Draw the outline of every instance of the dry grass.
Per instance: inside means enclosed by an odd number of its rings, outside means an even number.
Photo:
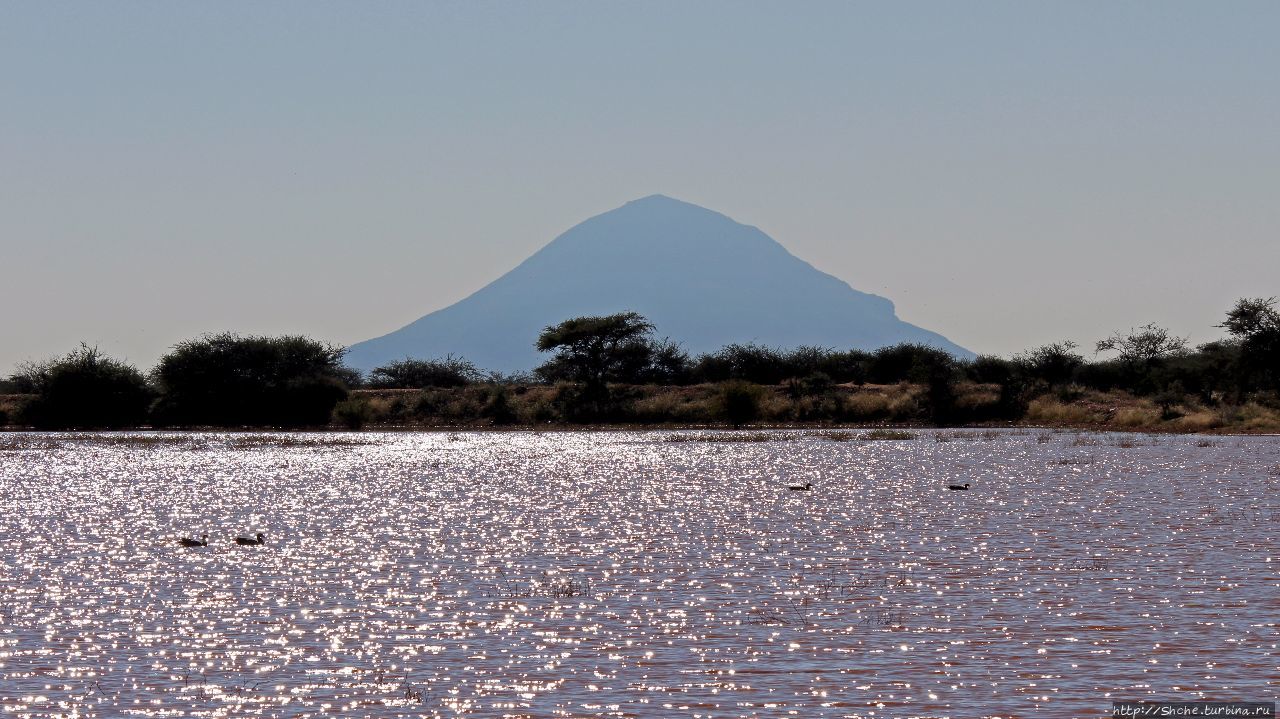
[[[0,434],[0,452],[32,450],[51,450],[61,448],[64,444],[55,438],[27,435],[18,435]]]
[[[882,429],[875,429],[859,435],[858,439],[864,441],[881,441],[912,440],[916,438],[916,435],[910,432],[900,430]]]
[[[1029,422],[1044,424],[1091,424],[1097,422],[1098,416],[1088,408],[1079,404],[1067,404],[1050,397],[1041,397],[1031,402],[1028,407],[1026,418]]]
[[[1000,390],[998,385],[990,384],[983,384],[963,383],[958,386],[956,401],[957,406],[963,409],[973,410],[997,404],[1000,398]]]
[[[1243,427],[1246,431],[1267,432],[1280,432],[1280,414],[1276,411],[1258,404],[1251,402],[1240,408],[1240,420]]]
[[[1200,432],[1207,431],[1221,427],[1223,424],[1221,414],[1201,409],[1191,411],[1174,420],[1169,424],[1177,430],[1183,432]]]
[[[860,392],[847,398],[844,405],[844,409],[847,416],[855,420],[872,420],[887,417],[890,412],[890,399],[881,393]]]
[[[64,441],[105,446],[156,447],[165,446],[186,446],[203,442],[203,439],[188,435],[160,434],[77,434],[64,436]]]
[[[798,435],[772,432],[717,432],[715,433],[693,434],[675,434],[664,437],[662,441],[671,442],[737,443],[750,443],[780,441],[788,441],[797,439]]]
[[[792,420],[798,402],[793,402],[787,398],[774,393],[768,393],[760,400],[760,416],[767,422],[784,422]]]
[[[673,391],[652,394],[636,400],[633,410],[638,421],[655,423],[670,422],[703,423],[710,421],[714,411],[709,398],[690,392]]]
[[[843,430],[831,430],[829,431],[816,431],[806,432],[805,435],[830,440],[830,441],[843,442],[853,440],[858,438],[857,433]]]
[[[0,451],[37,450],[50,450],[71,447],[152,448],[170,447],[184,449],[203,449],[222,444],[229,449],[242,450],[262,448],[308,448],[349,447],[376,443],[372,440],[320,435],[257,435],[253,434],[224,436],[201,434],[125,434],[103,433],[70,433],[51,436],[35,435],[0,435]]]
[[[145,448],[167,446],[189,447],[204,446],[205,440],[190,435],[150,434],[145,435],[131,434],[68,433],[50,436],[42,435],[0,435],[0,451],[39,450],[50,450],[73,446],[128,447],[141,447]]]
[[[334,437],[319,435],[238,435],[227,438],[227,446],[232,449],[283,448],[315,448],[348,447],[376,444],[373,440],[348,437]]]
[[[921,387],[904,387],[902,392],[890,400],[888,407],[890,417],[897,419],[905,419],[913,417],[919,414],[921,410],[919,398],[923,391]]]
[[[1161,421],[1160,412],[1154,408],[1140,407],[1126,407],[1118,410],[1109,422],[1110,425],[1126,428],[1150,427],[1158,425]]]

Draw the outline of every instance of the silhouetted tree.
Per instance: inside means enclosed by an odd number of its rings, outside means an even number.
[[[19,384],[37,395],[22,408],[22,421],[42,429],[70,429],[117,428],[138,426],[144,422],[154,394],[144,376],[133,366],[105,356],[96,347],[82,346],[63,357],[45,362],[25,365],[18,370]]]
[[[876,350],[871,356],[868,371],[868,381],[879,384],[890,384],[904,381],[927,382],[929,377],[956,368],[956,359],[944,350],[927,345],[912,343],[903,343]]]
[[[740,380],[730,380],[720,384],[717,391],[716,408],[718,416],[724,421],[732,425],[735,429],[758,418],[760,414],[760,408],[763,391],[760,386]]]
[[[506,425],[515,422],[516,418],[515,411],[511,406],[506,387],[502,385],[493,385],[490,389],[488,397],[482,410],[482,415],[492,420],[494,425]]]
[[[582,384],[579,391],[561,394],[577,405],[574,414],[584,419],[602,418],[609,401],[608,382],[634,380],[636,373],[647,365],[651,352],[649,337],[655,327],[637,312],[627,312],[606,316],[588,316],[573,318],[546,328],[540,333],[535,346],[541,352],[555,351],[555,356],[534,371],[546,381],[567,380]]]
[[[867,381],[868,365],[871,357],[869,353],[858,350],[827,350],[818,363],[818,370],[830,376],[835,383],[852,383],[861,385]]]
[[[1128,333],[1116,332],[1109,337],[1096,343],[1095,353],[1113,351],[1117,353],[1119,360],[1136,368],[1145,369],[1158,361],[1183,352],[1187,344],[1187,339],[1172,334],[1169,330],[1153,324],[1148,324],[1136,329],[1131,329]]]
[[[156,409],[157,420],[169,424],[231,426],[277,426],[292,427],[328,424],[335,404],[346,396],[341,361],[345,349],[300,336],[264,337],[224,333],[181,342],[161,359],[152,374],[164,394]]]
[[[572,379],[588,384],[603,384],[619,372],[632,357],[636,344],[645,342],[655,327],[636,311],[601,317],[577,317],[545,328],[538,337],[535,347],[542,352],[557,351],[551,361],[568,373]]]
[[[981,355],[965,365],[965,371],[970,380],[978,383],[1003,385],[1013,381],[1017,373],[1018,368],[1016,364],[1000,357],[988,355]]]
[[[1166,359],[1184,353],[1188,339],[1174,335],[1168,330],[1153,324],[1148,324],[1136,329],[1131,329],[1128,333],[1116,332],[1109,337],[1096,343],[1094,353],[1115,352],[1118,360],[1130,376],[1130,389],[1145,393],[1155,390],[1156,379],[1152,371]]]
[[[668,338],[647,344],[650,348],[648,366],[643,371],[640,382],[665,385],[676,385],[685,384],[690,381],[691,361],[689,356],[678,343],[672,341]]]
[[[1073,350],[1078,346],[1074,341],[1067,340],[1041,346],[1016,356],[1015,360],[1028,377],[1042,381],[1052,387],[1063,385],[1070,381],[1076,369],[1084,363],[1084,358]]]
[[[1241,354],[1241,374],[1240,383],[1243,388],[1254,387],[1280,391],[1280,313],[1275,306],[1276,302],[1274,298],[1241,298],[1228,313],[1226,321],[1221,325],[1229,334],[1240,342]]]
[[[371,371],[366,383],[369,387],[382,389],[395,388],[423,389],[430,387],[452,387],[463,386],[480,381],[484,375],[474,364],[467,360],[449,355],[441,359],[425,360],[408,358],[378,367]]]
[[[725,346],[716,352],[703,355],[699,358],[694,371],[699,380],[703,382],[721,382],[732,379],[741,380],[758,384],[776,385],[789,376],[780,350],[752,343],[735,344]]]

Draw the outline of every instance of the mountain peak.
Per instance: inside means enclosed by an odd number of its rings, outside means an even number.
[[[483,368],[506,371],[528,370],[543,360],[532,346],[540,329],[571,317],[635,310],[654,322],[659,333],[680,342],[692,353],[713,351],[729,343],[754,342],[782,347],[803,345],[868,349],[908,341],[933,345],[965,357],[973,354],[943,337],[898,320],[888,299],[861,292],[802,261],[760,230],[698,205],[655,193],[589,219],[567,230],[511,271],[456,304],[430,314],[390,334],[351,346],[347,357],[352,366],[366,370],[406,356],[428,358],[452,354],[464,356]]]
[[[645,216],[655,219],[665,218],[669,219],[686,218],[698,216],[719,218],[732,222],[727,216],[696,204],[661,194],[654,194],[629,201],[618,207],[596,216],[601,217],[616,215],[631,216]]]
[[[665,195],[661,194],[653,194],[631,200],[624,204],[623,207],[634,205],[662,205],[667,204],[677,206],[686,206],[708,211],[704,208],[695,204]]]

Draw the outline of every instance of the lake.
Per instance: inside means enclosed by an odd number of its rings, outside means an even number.
[[[1109,716],[1111,700],[1274,700],[1280,687],[1280,439],[1060,432],[927,430],[908,440],[865,441],[861,434],[796,431],[755,434],[682,431],[291,434],[0,434],[0,713],[36,717],[214,716],[469,717],[840,717]],[[238,546],[232,538],[264,532],[264,546]],[[206,534],[208,547],[184,548],[176,540]]]

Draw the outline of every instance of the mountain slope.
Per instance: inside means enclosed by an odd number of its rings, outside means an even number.
[[[974,355],[940,335],[898,320],[890,300],[858,291],[794,256],[766,234],[713,211],[656,194],[591,218],[564,233],[506,274],[458,303],[427,315],[390,334],[351,346],[347,363],[363,371],[406,356],[429,358],[454,353],[484,368],[507,371],[530,369],[545,359],[532,346],[541,328],[575,316],[635,310],[657,324],[658,334],[680,342],[692,353],[712,351],[732,342],[754,342],[787,348],[803,345],[870,349],[906,341],[933,345],[966,358]]]

